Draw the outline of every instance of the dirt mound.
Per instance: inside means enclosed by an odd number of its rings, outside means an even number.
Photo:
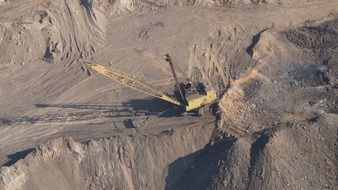
[[[273,131],[267,131],[258,135],[252,139],[244,137],[230,143],[225,140],[219,142],[217,146],[212,146],[197,158],[195,163],[189,168],[181,179],[177,182],[175,187],[170,189],[270,189],[274,187],[278,187],[284,189],[334,189],[338,183],[335,180],[337,165],[335,157],[336,153],[335,147],[336,136],[331,134],[337,133],[337,129],[333,126],[323,128],[321,125],[313,125],[309,128],[307,123],[290,128],[285,126]],[[320,154],[323,150],[327,153],[324,155]]]
[[[334,64],[336,59],[335,56],[336,47],[329,44],[326,46],[309,46],[304,47],[291,40],[290,42],[286,41],[295,31],[304,30],[302,27],[298,29],[279,32],[268,30],[262,33],[258,42],[253,49],[252,58],[253,58],[252,65],[235,80],[230,83],[230,88],[220,101],[220,107],[223,113],[222,116],[227,129],[233,130],[235,134],[247,134],[257,130],[271,127],[281,121],[279,115],[292,114],[300,112],[307,117],[325,113],[332,113],[328,107],[336,107],[333,100],[337,98],[336,94],[336,79],[337,73]],[[335,27],[336,19],[319,23],[316,27],[320,28]],[[326,57],[322,54],[318,54],[318,51],[326,51]],[[312,37],[304,41],[305,44],[312,39],[317,37]],[[296,108],[292,106],[293,102],[301,107]],[[298,45],[294,47],[291,43],[295,43]],[[317,94],[315,99],[312,94]],[[301,38],[291,38],[301,40]],[[317,39],[318,44],[321,40]],[[254,118],[260,118],[259,121]]]
[[[40,189],[60,187],[64,189],[164,189],[270,189],[274,187],[297,189],[335,189],[336,185],[337,168],[336,151],[337,128],[335,127],[336,115],[328,115],[320,118],[316,123],[300,123],[287,126],[282,125],[272,130],[268,130],[250,137],[243,137],[233,140],[221,135],[208,144],[212,130],[202,128],[177,131],[167,136],[156,137],[120,138],[112,138],[97,140],[91,140],[84,144],[75,142],[71,139],[58,139],[42,145],[24,159],[9,167],[2,167],[0,185],[4,190],[11,189]]]
[[[91,140],[83,144],[76,142],[71,139],[57,139],[45,144],[41,145],[31,153],[23,160],[18,161],[13,165],[9,167],[2,167],[0,173],[0,188],[5,190],[22,189],[44,189],[48,188],[77,189],[163,189],[166,183],[173,183],[173,180],[177,178],[176,174],[185,170],[189,165],[193,163],[194,156],[185,159],[185,156],[199,150],[208,143],[212,135],[214,128],[209,126],[195,126],[192,128],[183,128],[176,130],[169,131],[159,136],[119,137],[115,137],[97,140]],[[181,160],[174,161],[181,156]],[[169,164],[175,161],[175,164]]]
[[[239,137],[230,148],[219,150],[219,152],[226,151],[219,168],[219,173],[214,174],[216,180],[210,183],[209,189],[270,189],[277,186],[283,189],[334,189],[337,185],[336,179],[337,173],[336,147],[337,137],[337,127],[332,123],[337,119],[337,115],[333,114],[332,107],[336,107],[337,93],[335,79],[332,75],[336,76],[333,67],[334,58],[326,59],[320,56],[316,50],[328,50],[326,55],[333,56],[337,48],[327,43],[318,46],[310,45],[305,47],[298,44],[294,46],[285,39],[290,39],[290,31],[282,32],[277,32],[270,29],[260,34],[260,38],[253,50],[253,57],[255,64],[238,78],[232,82],[229,89],[220,101],[220,107],[222,116],[221,129],[231,136]],[[335,27],[335,20],[327,22],[319,22],[317,28]],[[312,39],[322,38],[313,36],[309,39],[305,40],[305,44]],[[295,31],[304,30],[303,28],[291,30],[291,34]],[[316,171],[322,172],[319,179]],[[249,133],[252,138],[246,138]],[[321,150],[327,154],[321,155]]]
[[[315,54],[313,55],[318,57],[318,61],[323,63],[316,66],[310,65],[305,72],[301,71],[297,74],[300,81],[301,79],[303,83],[308,83],[308,85],[336,85],[338,73],[336,64],[338,48],[338,20],[336,19],[331,20],[319,23],[305,23],[306,26],[289,31],[283,32],[283,35],[290,41],[299,47],[307,51],[311,51]],[[304,75],[311,75],[311,77],[304,80]]]
[[[313,23],[305,23],[306,26],[289,31],[283,33],[284,36],[293,43],[302,48],[306,48],[315,52],[322,57],[327,57],[334,53],[336,53],[338,48],[338,20],[331,20],[324,23],[317,24]]]
[[[318,124],[311,124],[305,123],[292,126],[284,126],[271,131],[265,131],[252,140],[243,138],[238,139],[230,149],[222,150],[227,152],[226,157],[220,162],[219,173],[215,175],[215,179],[210,189],[270,189],[276,187],[283,189],[334,189],[337,185],[336,177],[337,173],[336,148],[337,130],[332,121],[337,119],[336,116],[328,116],[321,119]],[[331,121],[328,126],[327,119]],[[324,156],[321,152],[325,152]]]

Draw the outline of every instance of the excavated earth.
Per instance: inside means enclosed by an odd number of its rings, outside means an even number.
[[[0,190],[79,189],[185,189],[285,189],[334,190],[338,188],[338,22],[338,0],[200,0],[196,1],[182,0],[169,1],[137,0],[32,0],[28,1],[0,0]],[[195,113],[183,114],[169,104],[118,84],[88,69],[80,62],[85,58],[114,70],[122,71],[157,89],[170,93],[175,85],[169,67],[163,60],[163,54],[171,54],[179,80],[203,81],[217,91],[220,100],[200,115]]]

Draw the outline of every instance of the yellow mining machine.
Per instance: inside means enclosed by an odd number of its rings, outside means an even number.
[[[169,55],[167,54],[165,60],[169,63],[173,76],[175,80],[175,85],[174,96],[170,95],[166,93],[155,89],[149,85],[145,84],[138,80],[129,76],[125,73],[118,71],[113,71],[109,70],[103,66],[89,61],[83,61],[83,64],[90,68],[107,77],[112,79],[117,82],[123,85],[136,90],[147,94],[153,97],[159,98],[172,104],[183,108],[184,110],[188,112],[197,110],[202,107],[215,103],[218,99],[216,91],[205,86],[203,83],[193,84],[189,82],[183,83],[179,82],[175,72],[173,64]]]

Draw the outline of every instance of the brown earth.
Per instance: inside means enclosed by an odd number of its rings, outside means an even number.
[[[334,0],[316,1],[267,0],[191,1],[105,0],[89,1],[62,0],[51,1],[35,0],[29,1],[5,0],[0,3],[0,189],[8,190],[19,189],[275,189],[337,189],[338,119],[338,2]],[[166,53],[170,54],[176,67],[179,79],[201,80],[217,89],[220,100],[201,116],[179,113],[166,103],[120,85],[86,69],[81,63],[81,59],[89,59],[113,69],[123,71],[163,91],[172,92],[174,84],[168,65],[156,60]]]

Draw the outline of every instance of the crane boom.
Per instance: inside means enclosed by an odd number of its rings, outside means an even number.
[[[112,79],[117,82],[123,85],[134,89],[140,91],[149,95],[166,101],[176,105],[179,106],[185,106],[180,103],[180,102],[163,92],[152,88],[152,87],[145,84],[141,82],[134,78],[130,77],[126,74],[122,72],[112,71],[111,71],[107,69],[103,66],[87,61],[83,61],[84,64],[90,68],[107,77]]]
[[[172,73],[173,76],[176,84],[175,87],[176,85],[176,89],[179,93],[180,97],[182,101],[183,102],[187,105],[188,105],[188,101],[186,99],[185,95],[182,90],[175,71],[173,64],[171,60],[171,56],[170,58],[169,54],[164,55],[166,56],[166,61],[169,63]]]

